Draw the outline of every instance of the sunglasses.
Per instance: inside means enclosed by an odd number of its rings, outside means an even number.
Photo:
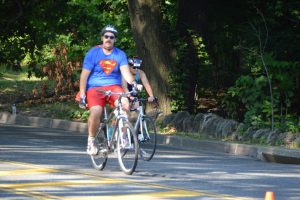
[[[112,40],[115,39],[115,36],[104,35],[104,38],[107,39],[108,39],[108,38]]]

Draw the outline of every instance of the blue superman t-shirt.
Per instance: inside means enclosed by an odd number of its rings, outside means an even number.
[[[95,87],[113,85],[122,85],[122,79],[120,69],[120,67],[128,64],[126,54],[121,50],[115,47],[110,55],[105,55],[103,50],[100,46],[96,46],[89,50],[86,55],[84,59],[83,66],[84,69],[91,71],[90,75],[87,82],[87,86],[86,90]]]

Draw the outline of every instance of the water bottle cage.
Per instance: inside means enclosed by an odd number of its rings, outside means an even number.
[[[100,123],[100,127],[102,130],[105,126],[105,122],[106,124],[105,120],[104,123]]]
[[[119,112],[118,109],[115,109],[113,112],[115,117],[117,117]]]

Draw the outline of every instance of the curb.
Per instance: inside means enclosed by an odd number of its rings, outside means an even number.
[[[195,140],[188,138],[175,136],[165,135],[158,134],[158,144],[178,147],[193,150],[207,150],[215,152],[220,152],[243,156],[248,156],[260,160],[268,162],[282,163],[287,164],[300,164],[300,149],[288,149],[277,147],[263,147],[254,145],[250,145],[208,140]],[[78,132],[83,133],[87,133],[88,128],[86,123],[78,122],[74,122],[66,120],[36,117],[31,117],[20,115],[13,115],[7,112],[0,112],[0,123],[12,124],[25,125],[37,127],[50,128],[60,129]]]

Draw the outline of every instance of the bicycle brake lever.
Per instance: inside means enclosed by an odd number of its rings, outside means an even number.
[[[107,96],[111,95],[112,91],[111,90],[107,90],[106,92],[105,90],[105,95]]]

